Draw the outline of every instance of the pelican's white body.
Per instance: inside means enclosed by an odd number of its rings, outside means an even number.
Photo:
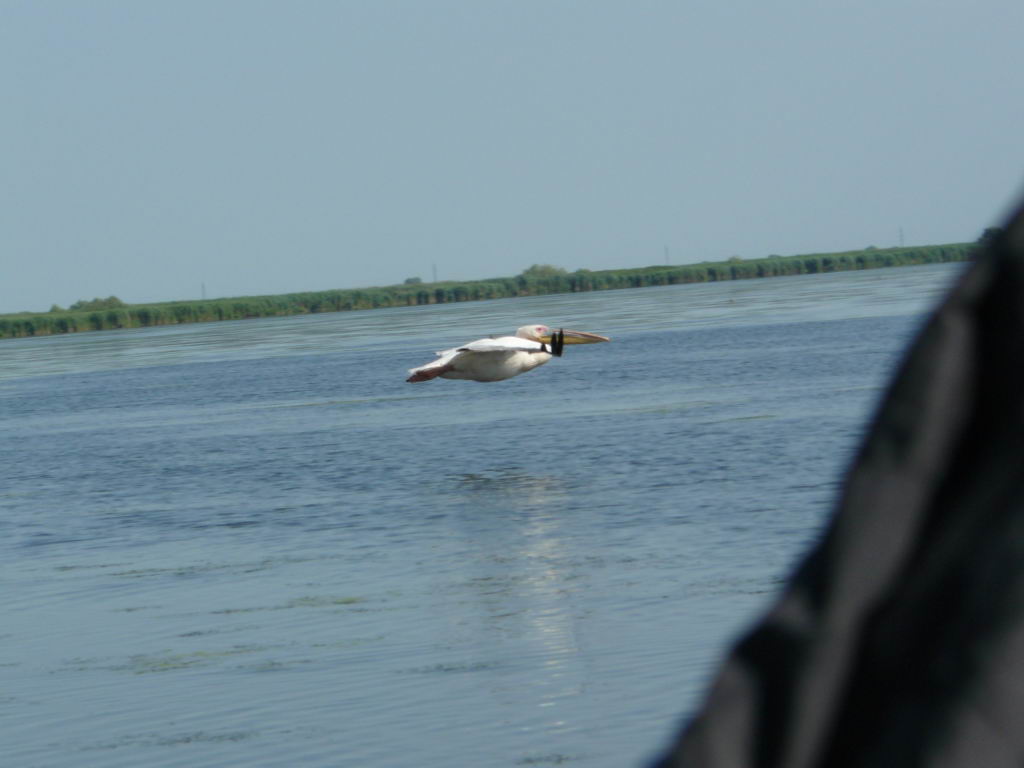
[[[553,357],[542,342],[510,336],[491,339],[481,339],[459,347],[441,351],[436,361],[410,370],[411,374],[441,368],[446,369],[438,376],[449,379],[465,379],[486,382],[501,381],[529,371],[550,361]]]
[[[556,335],[545,325],[529,325],[519,328],[514,336],[480,339],[458,347],[437,352],[438,357],[435,361],[409,370],[408,382],[420,382],[436,378],[459,379],[486,382],[502,381],[532,370],[548,362],[555,355],[561,355],[563,343],[591,343],[609,340],[605,337],[585,332],[560,330]]]

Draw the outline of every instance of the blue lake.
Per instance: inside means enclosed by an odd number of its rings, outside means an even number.
[[[0,341],[0,616],[0,739],[11,766],[581,766],[644,766],[695,706],[729,642],[758,616],[829,516],[843,473],[903,349],[962,266],[930,266]],[[613,343],[577,347],[533,373],[495,384],[443,380],[407,385],[405,372],[441,349],[531,322],[604,333]]]

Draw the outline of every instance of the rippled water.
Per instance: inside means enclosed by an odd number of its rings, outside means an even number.
[[[933,266],[3,341],[0,345],[0,459],[4,481],[0,491],[0,737],[11,766],[643,766],[692,709],[728,640],[757,616],[827,516],[841,473],[900,351],[959,267]],[[406,369],[431,359],[431,351],[535,321],[611,335],[614,343],[579,347],[534,373],[497,384],[450,381],[405,384]]]

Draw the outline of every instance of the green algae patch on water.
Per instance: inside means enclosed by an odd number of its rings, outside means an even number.
[[[304,596],[290,600],[285,603],[276,605],[218,609],[210,612],[216,615],[226,615],[267,611],[276,611],[310,607],[319,608],[357,605],[366,602],[367,598],[355,596]]]
[[[318,607],[342,605],[351,605],[365,602],[365,598],[359,597],[308,596],[294,599],[284,606],[285,608],[304,607]]]
[[[105,742],[83,747],[82,750],[110,750],[128,747],[173,747],[189,744],[212,744],[240,742],[261,735],[255,731],[235,731],[218,733],[214,732],[199,731],[186,733],[162,735],[155,733],[126,736],[116,741]]]
[[[217,650],[200,650],[188,652],[173,652],[169,650],[161,653],[145,654],[133,654],[122,660],[111,658],[75,658],[68,661],[66,665],[54,672],[79,672],[100,670],[138,674],[145,674],[175,671],[193,668],[214,666],[229,658],[270,650],[271,646],[235,646],[230,648]]]
[[[516,761],[516,765],[535,766],[557,765],[581,759],[579,757],[561,754],[555,754],[525,757]]]
[[[412,674],[436,674],[467,673],[487,671],[498,669],[506,665],[501,662],[484,661],[480,662],[448,663],[441,663],[420,667],[411,668],[403,670],[401,672]]]
[[[228,658],[264,651],[267,647],[253,646],[241,646],[220,650],[203,650],[181,653],[174,653],[170,652],[154,655],[142,654],[129,657],[128,663],[120,669],[138,674],[145,674],[172,671],[197,667],[202,667],[215,665]]]

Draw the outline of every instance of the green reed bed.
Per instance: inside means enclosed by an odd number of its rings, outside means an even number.
[[[581,269],[574,272],[546,265],[534,265],[517,276],[474,281],[426,283],[411,281],[393,286],[146,304],[125,304],[115,297],[77,302],[66,310],[55,306],[46,313],[0,314],[0,338],[5,338],[316,313],[457,302],[512,297],[746,279],[970,260],[977,246],[974,242],[954,244],[880,249],[872,248],[850,252],[742,259],[736,256],[726,261],[683,265],[595,271]]]

